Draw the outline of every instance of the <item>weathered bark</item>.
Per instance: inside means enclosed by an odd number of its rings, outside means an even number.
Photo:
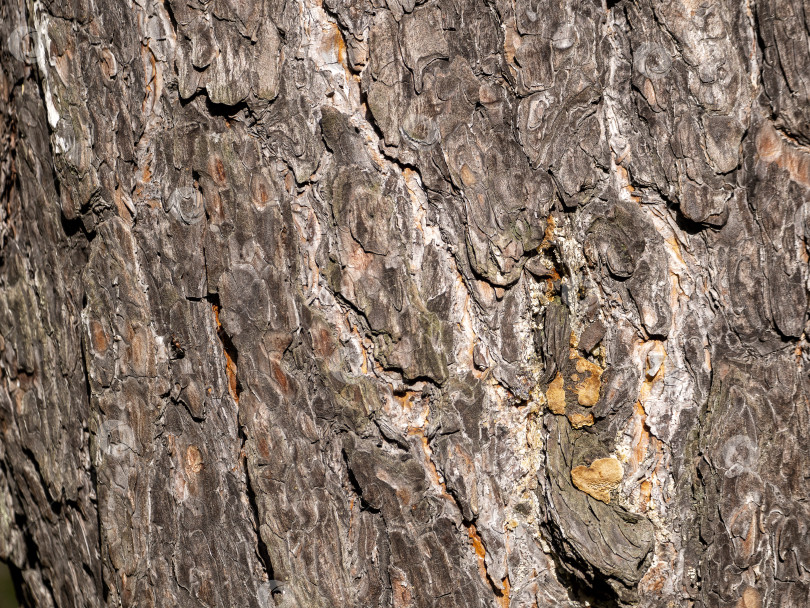
[[[621,0],[236,0],[143,2],[2,0],[0,95],[0,558],[9,562],[26,606],[458,607],[495,606],[810,606],[808,266],[810,235],[810,4],[801,0]]]

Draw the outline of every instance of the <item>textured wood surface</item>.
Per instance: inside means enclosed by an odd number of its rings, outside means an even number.
[[[810,230],[810,4],[805,0],[210,0],[0,0],[0,558],[9,562],[25,605],[41,607],[603,607],[810,607],[808,264]]]

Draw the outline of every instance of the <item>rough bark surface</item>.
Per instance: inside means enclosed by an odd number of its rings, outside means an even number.
[[[449,607],[674,606],[755,608],[810,606],[808,255],[810,222],[810,5],[807,0],[255,0],[1,0],[0,5],[0,435],[0,557],[11,565],[25,605],[43,607]]]

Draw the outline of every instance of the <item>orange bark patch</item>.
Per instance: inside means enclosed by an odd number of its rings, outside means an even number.
[[[800,148],[778,132],[769,122],[762,126],[757,135],[756,142],[757,152],[761,161],[775,164],[789,173],[792,180],[806,187],[810,187],[810,153],[804,149]]]
[[[630,155],[631,148],[628,146],[624,152],[619,157],[615,159],[617,174],[623,184],[622,189],[630,193],[635,191],[634,187],[629,182],[629,176],[627,171],[620,163],[624,162]],[[630,200],[637,202],[641,201],[640,197],[630,194]]]
[[[521,38],[514,25],[511,21],[505,28],[504,43],[504,53],[508,63],[513,64],[516,51],[521,45]]]
[[[633,450],[630,463],[633,471],[637,470],[645,460],[649,447],[651,439],[651,435],[646,427],[646,413],[641,403],[637,401],[634,406],[634,418],[632,423],[636,425],[633,440]]]
[[[578,489],[603,502],[610,503],[610,492],[617,488],[623,476],[623,468],[616,458],[603,458],[595,460],[589,467],[580,465],[574,468],[571,472],[572,481]]]
[[[776,130],[768,125],[762,127],[757,135],[756,142],[757,152],[761,160],[769,163],[777,161],[782,156],[782,142]]]
[[[594,418],[592,414],[584,415],[577,413],[571,413],[568,417],[571,424],[573,428],[578,429],[588,426],[592,426],[594,423]]]
[[[224,165],[222,159],[217,156],[212,156],[208,164],[209,173],[216,184],[220,186],[224,186],[226,182],[226,174]]]
[[[228,380],[229,392],[237,405],[239,401],[239,396],[236,361],[235,361],[226,345],[224,331],[221,324],[218,305],[212,303],[212,307],[215,317],[217,332],[223,344],[223,350],[225,358],[226,368],[226,373]]]
[[[92,344],[95,351],[100,353],[106,351],[108,344],[107,337],[103,327],[100,322],[96,320],[92,320],[90,324],[90,329]]]
[[[238,404],[239,398],[237,387],[236,365],[229,353],[225,350],[226,366],[226,373],[228,378],[229,392]]]
[[[655,92],[654,87],[650,79],[645,79],[643,87],[643,93],[646,99],[651,106],[655,108],[657,105],[657,98]]]
[[[336,23],[335,24],[331,24],[333,28],[333,39],[332,41],[336,50],[338,62],[342,64],[346,62],[346,46],[345,44],[339,28]]]
[[[481,538],[477,531],[476,526],[473,524],[468,527],[468,534],[471,540],[478,561],[479,571],[483,580],[488,582],[488,575],[485,562],[486,551]]]
[[[276,381],[283,391],[283,392],[288,393],[290,389],[289,379],[282,369],[280,364],[275,361],[271,361],[271,365],[273,376]]]
[[[335,352],[335,346],[328,328],[322,327],[319,329],[312,329],[310,332],[313,344],[313,349],[318,357],[323,359],[328,358]]]
[[[600,394],[601,382],[600,378],[603,371],[599,366],[583,358],[578,358],[576,362],[576,368],[578,373],[587,373],[588,375],[584,380],[577,385],[575,392],[577,393],[579,405],[586,407],[591,407],[598,402]]]
[[[494,587],[487,571],[485,562],[486,552],[482,539],[478,533],[475,525],[472,524],[466,528],[478,561],[479,569],[482,579],[493,587],[496,594],[496,600],[505,608],[509,607],[509,586],[508,577],[502,581],[503,591]],[[408,429],[409,436],[417,436],[421,440],[425,465],[432,480],[441,490],[443,497],[454,502],[453,498],[447,491],[445,483],[440,480],[437,469],[431,457],[432,453],[428,440],[422,428],[412,427]],[[463,453],[457,452],[460,456],[464,457]],[[468,461],[468,465],[472,468],[472,463]],[[397,492],[398,497],[401,498]]]
[[[474,175],[472,171],[466,163],[461,166],[460,174],[462,182],[465,186],[471,186],[475,184],[476,180]]]
[[[355,241],[353,237],[345,239],[349,253],[347,264],[348,267],[361,273],[365,273],[371,265],[375,258],[374,254],[367,253],[360,244]]]
[[[561,415],[565,414],[565,397],[564,380],[561,374],[558,372],[556,377],[550,384],[546,393],[546,397],[549,409],[555,414]]]
[[[486,555],[485,547],[481,538],[477,531],[476,526],[473,524],[468,527],[468,534],[471,540],[478,562],[480,574],[483,580],[492,586],[496,596],[496,602],[504,608],[509,608],[510,586],[508,576],[501,581],[502,589],[497,589],[495,585],[492,583],[487,570],[485,561]]]
[[[266,461],[270,461],[270,446],[268,438],[264,433],[258,433],[256,439],[257,451],[262,458]]]
[[[743,542],[744,555],[747,557],[753,556],[754,551],[756,548],[756,541],[757,537],[756,532],[756,514],[752,513],[751,523],[748,534]]]
[[[556,223],[553,215],[549,214],[546,220],[547,224],[544,233],[544,237],[543,241],[540,246],[540,249],[543,250],[548,249],[553,244],[554,240],[554,232],[556,228]]]
[[[412,595],[407,581],[404,575],[399,569],[394,569],[391,575],[391,580],[393,595],[392,601],[394,608],[405,608],[413,605]]]
[[[185,458],[185,470],[188,475],[197,474],[203,469],[204,465],[200,450],[195,445],[189,445],[186,451]]]
[[[142,174],[142,180],[145,184],[146,183],[150,181],[152,176],[151,171],[149,164],[148,164],[143,167]]]
[[[648,505],[651,498],[652,484],[649,480],[644,480],[640,485],[640,492],[643,506],[646,507]]]
[[[424,461],[432,481],[441,489],[442,496],[450,501],[454,500],[451,495],[447,492],[446,485],[441,480],[435,465],[432,459],[432,451],[422,428],[413,427],[408,430],[408,435],[419,437],[423,448]]]
[[[407,506],[411,505],[412,501],[412,496],[409,490],[405,487],[395,489],[395,494],[399,502],[403,506]]]
[[[502,595],[497,598],[502,608],[509,608],[510,589],[510,585],[508,577],[507,577],[502,580]]]
[[[403,410],[410,410],[413,408],[414,404],[412,400],[420,394],[413,391],[406,391],[403,393],[399,393],[397,392],[393,393],[393,398],[399,405]],[[424,439],[424,436],[419,428],[419,433]],[[412,431],[411,434],[415,434]]]
[[[762,597],[758,590],[752,587],[747,587],[736,605],[736,608],[761,608],[762,604]]]

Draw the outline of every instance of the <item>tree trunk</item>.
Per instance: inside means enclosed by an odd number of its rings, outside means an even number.
[[[138,2],[2,0],[0,95],[0,558],[9,562],[23,605],[42,607],[442,607],[675,606],[755,608],[810,605],[808,466],[810,370],[807,329],[810,216],[810,34],[803,0],[620,0],[143,0]]]

